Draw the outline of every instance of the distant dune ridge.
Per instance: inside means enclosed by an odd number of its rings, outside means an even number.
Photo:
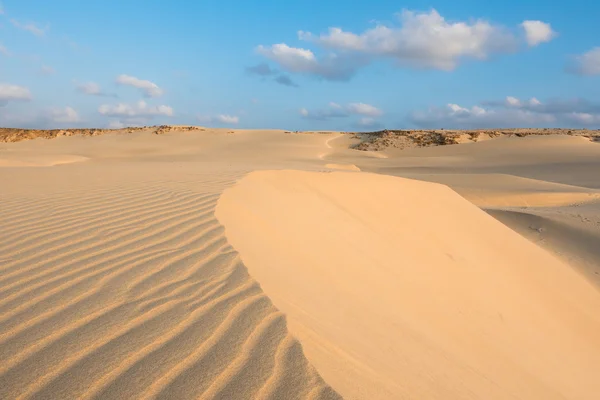
[[[399,399],[596,399],[600,389],[596,368],[600,363],[600,200],[600,146],[591,130],[584,135],[500,135],[488,141],[458,140],[452,147],[402,134],[390,139],[411,142],[407,147],[381,141],[390,135],[319,134],[164,126],[112,131],[63,130],[63,134],[1,131],[0,154],[0,398],[91,399],[155,398],[174,399]]]

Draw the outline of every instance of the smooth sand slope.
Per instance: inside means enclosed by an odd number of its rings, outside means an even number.
[[[594,398],[600,390],[594,380],[600,345],[598,325],[600,210],[597,200],[600,145],[576,138],[523,138],[393,152],[361,152],[348,149],[353,140],[340,134],[291,134],[280,131],[239,131],[208,129],[201,131],[172,131],[157,136],[150,130],[89,137],[78,136],[0,144],[0,398],[47,399],[200,398],[240,399],[419,398]],[[465,198],[440,185],[365,173],[359,170],[445,183]],[[528,238],[511,231],[476,207],[481,207]],[[542,252],[536,243],[555,253]]]
[[[307,355],[329,383],[347,398],[419,398],[526,399],[592,398],[600,392],[596,366],[600,364],[600,292],[568,266],[527,241],[444,186],[398,178],[367,174],[278,171],[252,173],[222,195],[216,215],[224,224],[230,243],[240,252],[252,276],[256,278],[277,307],[288,316],[290,328],[303,344]]]
[[[567,262],[600,288],[600,158],[600,144],[581,137],[557,136],[534,136],[523,138],[516,137],[496,139],[479,143],[403,150],[390,149],[380,152],[360,152],[347,149],[358,141],[345,136],[332,142],[333,151],[328,157],[329,162],[352,163],[364,171],[374,172],[445,184],[472,202],[535,243]]]

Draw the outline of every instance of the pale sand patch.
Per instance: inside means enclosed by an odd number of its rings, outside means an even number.
[[[54,155],[15,154],[8,158],[0,158],[0,167],[45,167],[69,164],[87,161],[90,158],[76,155],[60,155],[62,154]]]
[[[405,398],[482,399],[595,399],[600,390],[596,367],[600,364],[600,292],[571,268],[489,216],[443,185],[369,174],[336,172],[325,174],[294,171],[265,171],[252,173],[221,195],[215,215],[225,226],[227,237],[275,305],[287,315],[291,332],[300,339],[308,357],[327,381],[346,398],[390,399]]]
[[[360,171],[360,168],[352,164],[326,164],[325,167],[331,169],[343,170],[352,171]]]

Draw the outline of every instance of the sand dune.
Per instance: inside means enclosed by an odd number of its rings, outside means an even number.
[[[346,398],[448,398],[593,398],[600,390],[594,366],[600,364],[600,315],[600,293],[569,267],[519,236],[444,186],[377,175],[340,173],[322,174],[288,171],[280,172],[254,172],[221,196],[216,216],[224,223],[229,242],[240,252],[248,268],[278,308],[288,315],[292,332],[302,341],[307,355],[328,382]]]
[[[596,202],[600,145],[576,139],[551,137],[495,140],[455,146],[379,152],[350,150],[353,138],[335,133],[298,133],[217,129],[156,131],[141,128],[130,133],[109,132],[100,136],[75,136],[0,144],[0,398],[56,399],[189,398],[251,399],[405,398],[593,398],[600,390],[593,378],[600,348],[598,329],[597,242],[600,225],[600,202]],[[458,192],[436,184],[364,173],[360,170],[444,183]],[[476,204],[530,240],[525,239],[479,210]]]
[[[213,214],[220,190],[241,175],[195,171],[192,178],[167,181],[168,173],[149,183],[146,173],[124,173],[108,178],[101,170],[89,169],[83,171],[89,184],[81,183],[82,187],[35,196],[3,195],[2,217],[0,224],[0,366],[0,398],[46,398],[50,399],[89,398],[337,398],[335,394],[307,361],[298,342],[287,330],[285,316],[272,305],[226,240],[221,227]],[[37,170],[50,181],[62,182],[78,175],[79,169]]]

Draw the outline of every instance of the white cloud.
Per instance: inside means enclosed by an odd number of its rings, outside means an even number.
[[[56,73],[56,71],[53,67],[45,65],[42,65],[41,69],[40,67],[40,72],[45,75],[51,75],[55,73]]]
[[[530,46],[536,46],[542,43],[551,41],[557,34],[552,29],[550,23],[545,23],[541,21],[535,20],[525,20],[521,25],[525,32],[527,44]]]
[[[404,10],[399,15],[401,26],[378,25],[359,34],[344,31],[338,27],[330,28],[327,34],[316,36],[310,33],[299,31],[300,39],[311,41],[330,49],[355,52],[372,57],[388,57],[396,60],[399,64],[419,68],[430,68],[446,70],[453,70],[463,58],[485,59],[491,54],[511,51],[515,50],[516,38],[507,29],[482,20],[471,22],[449,22],[434,9],[429,12],[420,13]]]
[[[595,47],[589,51],[577,57],[576,58],[576,64],[572,71],[582,75],[600,75],[600,47]]]
[[[258,46],[256,50],[258,53],[276,62],[284,69],[290,72],[316,75],[332,81],[341,81],[348,80],[355,73],[359,63],[348,57],[344,58],[333,54],[329,54],[319,60],[311,50],[300,48],[291,47],[284,43],[268,46]]]
[[[54,109],[50,110],[49,115],[49,119],[54,122],[59,123],[70,123],[79,122],[80,120],[78,113],[71,107],[67,106],[67,107],[60,109]]]
[[[534,97],[528,100],[522,100],[509,96],[503,101],[486,102],[481,106],[463,107],[456,104],[449,104],[444,107],[414,112],[409,116],[412,122],[419,126],[429,128],[468,128],[472,129],[485,128],[530,127],[541,126],[570,126],[574,125],[591,126],[600,124],[600,104],[596,104],[580,99],[566,101],[554,100],[543,103]]]
[[[238,116],[220,114],[213,116],[198,116],[197,118],[199,122],[204,123],[216,123],[230,125],[234,125],[238,124],[240,120]]]
[[[0,103],[5,103],[9,101],[28,101],[32,99],[31,93],[28,88],[10,84],[0,83]]]
[[[239,122],[239,117],[235,116],[227,115],[218,115],[214,118],[218,121],[222,123],[229,124],[238,124]]]
[[[171,107],[165,105],[153,106],[149,106],[145,101],[141,101],[134,105],[120,103],[116,105],[102,105],[98,108],[98,112],[103,115],[113,117],[127,117],[125,118],[138,117],[171,116],[175,115]]]
[[[511,96],[507,96],[506,99],[506,101],[507,105],[512,106],[519,106],[520,104],[520,100],[516,98]]]
[[[123,74],[117,77],[116,83],[123,85],[130,86],[137,88],[143,91],[144,95],[147,97],[159,97],[163,95],[164,91],[156,84],[150,81],[146,80],[139,79],[139,78]]]
[[[42,28],[31,22],[27,23],[22,23],[17,20],[13,19],[9,20],[16,28],[27,31],[35,35],[36,36],[40,37],[44,36],[46,32],[48,29],[48,27],[44,28]]]
[[[363,103],[352,103],[347,106],[348,111],[351,113],[363,115],[373,117],[377,117],[382,115],[383,113],[381,110],[371,105]]]

